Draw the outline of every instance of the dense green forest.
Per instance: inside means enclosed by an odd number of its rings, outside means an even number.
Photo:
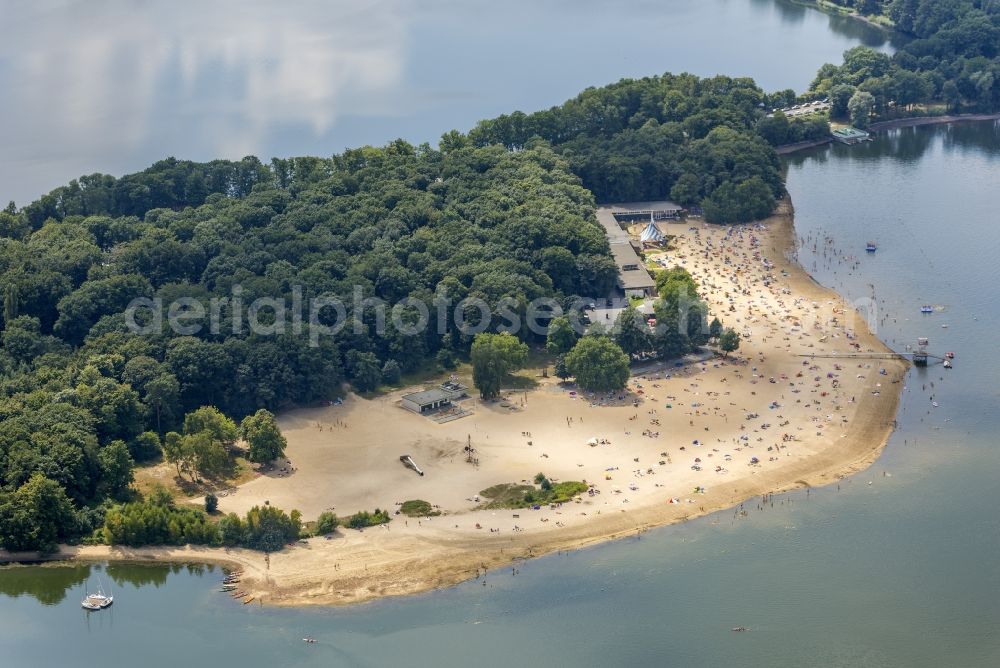
[[[478,298],[488,306],[489,331],[497,331],[506,314],[523,317],[530,301],[548,297],[568,308],[574,295],[606,295],[617,278],[605,236],[594,215],[596,201],[669,197],[685,205],[702,207],[709,222],[743,222],[768,215],[784,189],[773,145],[826,135],[825,117],[790,121],[766,113],[800,99],[792,90],[766,94],[749,79],[666,74],[587,90],[563,105],[532,114],[512,113],[443,136],[438,149],[395,141],[382,148],[365,147],[327,158],[191,162],[169,159],[122,178],[99,174],[82,177],[19,209],[11,204],[0,215],[0,545],[11,549],[50,548],[57,542],[91,536],[107,542],[206,542],[270,547],[297,534],[301,520],[276,510],[210,524],[200,510],[176,507],[160,492],[138,500],[131,487],[134,463],[164,457],[193,479],[224,474],[240,434],[250,442],[251,458],[264,461],[282,450],[270,411],[334,398],[345,381],[364,392],[423,369],[448,369],[468,356],[473,337],[450,316],[416,333],[405,331],[421,314],[407,305],[397,322],[380,323],[377,312],[351,300],[355,296],[397,304]],[[860,123],[918,102],[941,101],[960,110],[1000,108],[1000,11],[996,4],[971,0],[854,2],[862,12],[884,14],[914,38],[891,57],[862,47],[846,52],[843,64],[823,66],[806,98],[830,96],[834,115],[851,115]],[[578,345],[571,331],[548,340],[549,349],[560,356],[559,375],[579,373],[596,388],[620,385],[624,356],[675,355],[703,342],[706,314],[695,305],[697,331],[665,331],[651,337],[628,316],[610,333],[623,354],[591,341]],[[303,303],[329,295],[339,296],[360,325],[315,340],[295,325],[264,335],[233,324],[241,307],[260,297]],[[138,335],[128,328],[125,308],[139,296],[172,304],[181,298],[217,316],[213,326]],[[678,299],[663,299],[655,307],[659,322],[674,322],[681,310]],[[665,295],[678,294],[690,277],[665,272],[658,280]],[[711,335],[731,351],[739,339],[713,321]],[[545,336],[522,326],[518,342],[541,346]],[[612,358],[615,374],[589,374],[593,361]]]
[[[685,206],[700,205],[718,222],[733,222],[761,217],[761,209],[770,210],[784,191],[776,154],[754,129],[766,109],[790,102],[796,97],[791,90],[768,96],[751,79],[720,76],[704,79],[688,74],[666,75],[623,81],[601,88],[590,88],[561,106],[530,114],[519,112],[480,122],[467,136],[477,146],[499,144],[517,150],[541,139],[551,145],[599,201],[630,201],[668,197]],[[464,141],[458,134],[444,137],[449,141]]]
[[[7,546],[45,545],[94,530],[104,522],[100,500],[126,497],[132,462],[157,456],[162,444],[169,459],[199,475],[222,470],[237,427],[208,405],[238,419],[261,408],[275,409],[333,398],[346,379],[362,390],[374,389],[384,378],[435,364],[450,368],[472,341],[450,322],[415,335],[402,335],[391,322],[376,336],[373,310],[358,314],[361,324],[311,344],[307,332],[262,336],[230,327],[229,304],[220,330],[180,336],[169,328],[143,337],[127,330],[122,312],[134,297],[227,299],[238,284],[247,303],[257,296],[292,299],[299,289],[304,300],[327,293],[349,297],[355,289],[394,304],[410,296],[430,303],[436,295],[456,302],[471,294],[492,305],[507,297],[517,306],[537,297],[607,293],[616,277],[605,236],[594,217],[594,199],[553,151],[544,146],[514,153],[496,145],[437,151],[399,141],[382,148],[362,148],[327,159],[299,158],[263,165],[255,159],[205,164],[166,160],[141,173],[117,179],[98,175],[62,187],[22,210],[1,214],[2,337],[0,372],[0,540]],[[44,538],[35,530],[49,517]],[[84,511],[48,513],[53,508]]]
[[[911,115],[910,105],[920,102],[944,103],[950,111],[994,111],[1000,108],[1000,3],[990,0],[842,0],[836,4],[851,6],[863,14],[884,16],[891,20],[896,30],[913,37],[891,57],[863,47],[854,48],[847,52],[841,65],[827,64],[820,68],[808,94],[812,97],[831,97],[832,115],[850,118],[854,124],[865,127],[872,118]]]

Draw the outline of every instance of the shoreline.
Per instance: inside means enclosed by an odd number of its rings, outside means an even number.
[[[807,149],[825,145],[833,142],[832,136],[828,136],[820,139],[803,141],[779,146],[775,147],[776,154],[781,155],[786,155]]]
[[[816,0],[792,0],[797,4],[814,8],[823,13],[829,16],[839,16],[854,19],[891,35],[901,35],[902,33],[896,32],[893,24],[882,23],[872,19],[865,15],[853,10],[849,10],[838,5],[834,5]],[[906,38],[911,38],[907,34]]]
[[[383,528],[373,527],[362,532],[340,529],[332,540],[315,538],[266,557],[263,553],[242,549],[198,547],[159,547],[65,546],[57,553],[48,556],[0,553],[0,562],[37,561],[112,561],[158,563],[205,563],[243,570],[243,582],[266,605],[296,606],[353,604],[391,596],[411,595],[448,587],[522,560],[565,550],[576,549],[634,536],[643,531],[693,519],[732,507],[755,497],[833,483],[870,466],[881,454],[892,432],[903,386],[901,380],[909,365],[898,359],[883,364],[899,387],[878,400],[859,402],[836,448],[827,446],[790,462],[772,473],[736,478],[723,490],[720,482],[696,503],[667,505],[659,492],[660,501],[588,518],[586,522],[550,528],[510,534],[453,531],[448,527],[438,527],[455,519],[477,519],[486,512],[447,515],[418,532],[400,527],[403,516]],[[836,292],[820,285],[791,257],[795,249],[794,208],[787,198],[766,222],[767,257],[774,258],[775,269],[788,272],[787,281],[807,299],[845,302]],[[887,351],[891,350],[865,327],[858,327],[857,340],[868,350]],[[862,388],[874,389],[878,375]]]
[[[938,116],[919,116],[879,121],[870,125],[869,132],[877,132],[911,127],[966,122],[979,122],[1000,120],[1000,112],[993,113],[976,113]],[[804,141],[775,147],[775,152],[779,155],[789,155],[804,150],[833,143],[833,137],[826,137],[821,139]]]
[[[869,130],[875,132],[910,127],[965,122],[978,122],[996,120],[1000,120],[1000,112],[992,113],[976,113],[936,116],[924,116],[910,117],[881,121],[871,124]]]

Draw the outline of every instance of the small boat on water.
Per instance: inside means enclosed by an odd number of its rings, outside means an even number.
[[[945,356],[949,359],[954,359],[955,357],[955,353],[953,352],[946,352]]]
[[[945,359],[943,363],[944,368],[949,369],[954,368],[950,359]]]
[[[868,241],[865,248],[866,252],[872,253],[876,251],[877,249],[877,244],[873,241]]]
[[[89,611],[94,611],[104,609],[112,605],[114,600],[113,595],[105,595],[100,584],[97,592],[92,594],[88,592],[84,599],[81,602],[82,607]]]
[[[920,307],[920,312],[926,314],[933,313],[934,310],[932,306],[928,305],[925,305]]]
[[[312,644],[317,642],[315,638],[310,637],[306,637],[302,639],[302,641],[307,643]]]

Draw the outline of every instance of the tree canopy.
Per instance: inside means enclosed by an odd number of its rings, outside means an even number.
[[[579,337],[568,317],[564,316],[559,316],[549,321],[546,343],[546,348],[548,352],[557,356],[567,353],[575,344]]]
[[[847,100],[857,92],[867,93],[872,99],[863,98],[875,114],[888,117],[901,111],[905,114],[912,104],[919,102],[942,102],[953,110],[992,111],[1000,108],[1000,4],[975,0],[831,0],[866,15],[879,17],[892,24],[895,29],[912,37],[891,56],[863,46],[855,47],[845,52],[842,65],[827,64],[821,67],[808,92],[811,97],[830,96],[834,115],[863,121],[862,108],[848,109]]]
[[[589,88],[562,105],[531,114],[516,112],[480,122],[468,135],[468,140],[479,146],[498,144],[514,150],[538,145],[541,140],[551,145],[599,201],[629,201],[670,198],[685,206],[725,199],[730,205],[713,213],[715,222],[738,222],[761,217],[762,206],[785,193],[778,159],[756,127],[767,109],[785,94],[768,95],[750,79],[719,76],[703,79],[690,74],[669,74],[621,81],[601,88]],[[745,208],[729,193],[753,178],[754,201]]]
[[[240,426],[240,435],[247,443],[249,447],[248,459],[253,462],[262,463],[272,461],[283,456],[287,441],[278,426],[274,415],[265,409],[260,409],[254,414],[243,419]]]
[[[588,336],[581,339],[566,356],[566,365],[579,386],[586,390],[596,392],[605,392],[621,390],[625,387],[629,376],[629,358],[622,349],[606,336]]]
[[[727,357],[730,352],[738,351],[740,344],[740,334],[731,328],[726,328],[721,334],[719,338],[719,343],[720,349],[724,352]]]
[[[527,360],[528,347],[511,334],[507,333],[494,334],[484,333],[476,336],[472,344],[471,357],[474,384],[478,388],[483,399],[495,399],[499,394],[503,380],[507,375],[523,366]]]

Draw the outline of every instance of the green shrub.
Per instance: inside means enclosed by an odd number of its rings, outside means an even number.
[[[400,507],[400,513],[411,517],[439,515],[440,513],[433,510],[432,505],[425,500],[406,500]]]
[[[588,484],[578,481],[569,481],[553,483],[540,473],[541,481],[537,489],[531,486],[513,483],[507,483],[495,485],[480,492],[481,496],[490,500],[484,507],[491,508],[523,508],[538,504],[543,505],[567,502],[588,489]]]
[[[351,528],[357,529],[388,523],[391,519],[388,512],[377,508],[372,512],[362,511],[354,515],[349,519],[348,524]]]
[[[334,532],[339,525],[339,521],[336,515],[331,512],[327,511],[320,514],[316,522],[315,533],[318,535],[326,535]]]

